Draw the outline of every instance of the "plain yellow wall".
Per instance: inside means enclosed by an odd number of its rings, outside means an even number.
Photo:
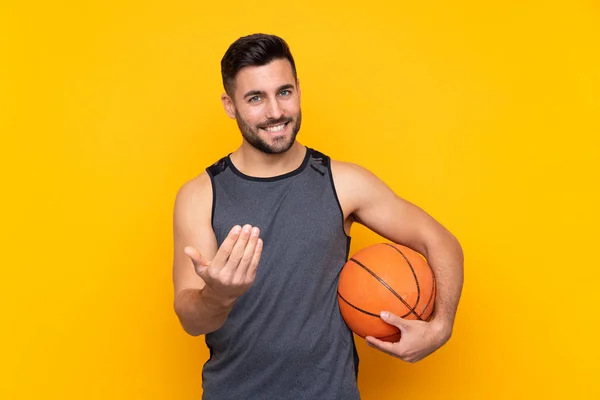
[[[356,162],[372,170],[402,196],[424,207],[457,235],[466,251],[465,286],[453,337],[444,348],[418,364],[405,364],[358,342],[361,359],[360,389],[365,400],[408,398],[482,399],[495,398],[599,398],[598,234],[600,102],[600,6],[594,1],[414,2],[285,2],[111,1],[24,2],[0,6],[0,68],[0,164],[2,170],[0,280],[0,399],[200,399],[202,365],[208,356],[203,339],[186,336],[172,311],[171,260],[171,212],[178,186],[240,143],[240,133],[222,109],[219,61],[228,45],[240,36],[258,31],[279,34],[289,42],[297,61],[302,90],[304,119],[299,141],[339,159]],[[382,239],[360,227],[354,228],[352,252]]]

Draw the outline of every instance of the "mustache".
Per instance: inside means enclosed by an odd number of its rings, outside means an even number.
[[[286,118],[282,117],[282,118],[271,120],[269,120],[264,123],[260,125],[258,125],[260,129],[261,128],[265,128],[270,126],[279,125],[283,123],[288,123],[292,121],[292,119],[290,118]]]

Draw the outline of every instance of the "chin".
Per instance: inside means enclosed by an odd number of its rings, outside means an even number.
[[[266,153],[271,154],[281,154],[287,152],[292,146],[294,142],[292,138],[288,136],[286,138],[282,137],[266,142],[261,143],[263,144],[256,147],[258,148]]]

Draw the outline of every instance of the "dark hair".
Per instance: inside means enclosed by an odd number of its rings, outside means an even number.
[[[261,34],[252,34],[238,39],[232,43],[221,60],[221,71],[224,89],[230,96],[234,88],[235,78],[239,70],[247,66],[262,66],[278,59],[287,59],[291,65],[294,77],[297,79],[296,66],[288,45],[283,39],[275,35]]]

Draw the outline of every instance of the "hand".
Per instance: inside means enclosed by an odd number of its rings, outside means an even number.
[[[233,301],[245,293],[254,281],[258,264],[261,256],[263,243],[259,236],[259,228],[246,225],[242,228],[238,226],[233,227],[220,247],[212,261],[206,260],[197,249],[187,246],[183,251],[191,258],[196,272],[204,281],[214,297],[224,301]]]
[[[395,357],[407,362],[414,363],[426,357],[435,351],[448,341],[450,337],[450,331],[439,323],[434,320],[430,322],[415,320],[409,320],[401,318],[391,313],[382,312],[381,317],[383,321],[400,329],[401,333],[401,338],[399,342],[394,343],[382,341],[370,336],[366,336],[367,344]]]

